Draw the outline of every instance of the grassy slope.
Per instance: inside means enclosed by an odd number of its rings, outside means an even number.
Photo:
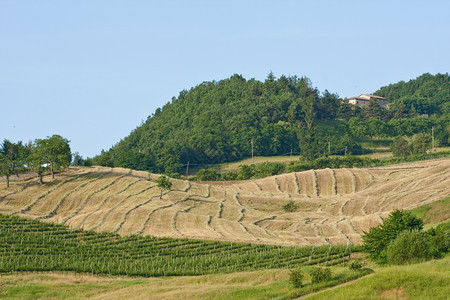
[[[221,275],[212,275],[183,277],[136,279],[121,277],[111,277],[54,273],[38,274],[34,273],[28,274],[9,275],[0,277],[0,298],[14,298],[27,299],[32,298],[77,299],[81,298],[110,299],[121,299],[125,298],[136,299],[148,298],[157,299],[184,299],[188,297],[196,299],[209,299],[213,298],[220,299],[241,297],[248,298],[253,294],[253,298],[271,297],[287,293],[290,289],[288,281],[288,270],[270,270],[266,271],[246,272]]]
[[[39,298],[68,299],[81,298],[110,299],[121,299],[125,298],[136,299],[148,298],[149,296],[153,299],[184,299],[188,297],[192,299],[288,299],[294,296],[305,294],[313,288],[321,288],[317,285],[309,285],[309,279],[305,279],[305,288],[297,290],[293,289],[289,282],[289,271],[280,269],[249,272],[240,272],[229,274],[218,274],[210,275],[138,279],[126,277],[113,277],[56,273],[37,273],[9,275],[0,277],[0,298]],[[348,275],[348,269],[341,267],[332,267],[333,271],[337,276]]]
[[[435,260],[423,263],[403,266],[394,266],[382,268],[375,273],[366,277],[338,288],[325,291],[312,295],[307,299],[409,299],[447,299],[450,294],[450,255],[445,258],[440,260]]]
[[[287,270],[270,270],[266,271],[244,272],[230,274],[181,277],[139,279],[121,277],[111,277],[55,273],[39,274],[35,273],[4,276],[0,277],[0,298],[37,298],[70,299],[78,298],[111,299],[140,299],[149,297],[153,299],[184,299],[188,297],[192,299],[284,299],[303,294],[298,290],[294,290],[288,282],[289,274]],[[443,259],[414,265],[386,267],[380,269],[375,273],[336,288],[309,295],[307,299],[393,299],[398,297],[404,299],[446,299],[450,292],[450,255]],[[335,273],[342,272],[343,268],[332,268]]]
[[[425,205],[421,206],[412,210],[412,213],[418,218],[422,219],[426,225],[425,227],[428,228],[434,226],[443,222],[450,222],[450,196],[438,201]]]

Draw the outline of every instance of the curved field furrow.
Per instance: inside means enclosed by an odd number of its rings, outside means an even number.
[[[360,244],[362,233],[379,224],[396,208],[409,209],[441,199],[450,194],[450,158],[380,168],[360,169],[312,170],[246,181],[199,183],[170,179],[173,184],[171,190],[163,192],[163,198],[159,198],[159,191],[154,182],[160,175],[117,168],[72,168],[58,175],[55,181],[39,185],[36,178],[29,181],[13,181],[10,189],[0,186],[0,212],[8,214],[22,213],[28,217],[39,217],[71,226],[118,232],[120,235],[137,234],[171,237],[187,237],[285,245]],[[296,207],[293,211],[287,211],[285,205],[292,200]]]
[[[48,186],[46,185],[42,186],[38,183],[34,181],[34,184],[24,184],[27,186],[12,186],[5,195],[2,201],[0,201],[0,212],[7,214],[19,214],[21,209],[36,200],[36,198],[49,192],[52,188],[52,186]],[[13,192],[9,192],[11,188],[15,188]]]
[[[241,191],[243,190],[247,192],[254,193],[258,193],[263,191],[261,187],[253,180],[249,180],[251,181],[247,181],[247,184],[245,184],[245,188],[243,189],[239,184],[239,189],[240,187]]]
[[[299,230],[299,226],[301,226],[301,224],[298,224],[296,229],[293,232],[294,235],[297,239],[297,244],[300,245],[305,246],[309,246],[314,245],[304,237],[305,236],[301,234]]]
[[[367,208],[367,207],[369,203],[370,198],[368,195],[366,198],[365,196],[364,204],[361,209],[362,210],[362,214],[364,215],[368,215]]]
[[[148,214],[141,227],[136,233],[137,234],[152,235],[151,231],[146,234],[147,230],[148,232],[147,228],[151,222],[150,221],[154,214],[159,212],[161,210],[168,209],[166,208],[171,208],[175,205],[180,202],[189,201],[190,199],[187,195],[186,197],[174,203],[173,202],[169,202],[168,204],[161,205],[151,210]]]
[[[335,170],[330,170],[331,173],[332,183],[331,189],[332,188],[331,194],[333,195],[337,195],[337,180],[335,172]]]
[[[106,183],[95,190],[88,194],[77,208],[69,215],[64,218],[61,223],[64,224],[68,224],[71,226],[79,228],[82,227],[86,220],[99,211],[102,206],[113,197],[125,192],[134,185],[142,181],[142,179],[127,178],[129,180],[128,184],[121,185],[117,185],[118,181],[124,177],[121,176]],[[116,189],[113,188],[115,185]]]
[[[113,231],[114,233],[118,233],[120,231],[127,220],[127,218],[132,212],[149,203],[155,199],[159,197],[157,196],[151,196],[148,200],[139,203],[134,206],[128,210],[123,214],[122,220],[116,227]]]
[[[312,195],[315,196],[319,196],[319,190],[318,181],[317,172],[314,170],[312,170],[312,188],[313,192]]]
[[[12,197],[14,196],[25,191],[28,188],[34,186],[38,186],[38,184],[35,179],[35,178],[31,177],[22,181],[22,185],[18,186],[15,186],[13,191],[11,191],[12,187],[5,189],[0,189],[0,213],[3,205],[8,206],[12,203],[10,202],[16,197]]]
[[[388,208],[394,203],[397,207],[401,208],[405,204],[409,203],[410,201],[409,197],[422,198],[426,197],[429,193],[433,191],[440,190],[440,185],[447,186],[450,184],[449,177],[445,174],[448,174],[448,169],[442,172],[437,174],[413,181],[408,180],[408,182],[404,184],[402,190],[397,190],[394,194],[389,197],[383,197],[383,201],[379,205],[378,211],[381,212],[387,210],[393,210]],[[422,183],[425,181],[425,184]]]
[[[222,218],[222,216],[224,204],[225,203],[221,202],[219,204],[218,214],[217,212],[217,218]]]
[[[346,170],[350,173],[351,179],[352,192],[354,195],[357,191],[357,185],[356,178],[355,174],[350,170],[348,169]]]
[[[210,198],[220,200],[225,200],[226,196],[226,190],[222,189],[224,188],[222,187],[211,185],[210,188]]]
[[[174,190],[182,192],[188,192],[191,188],[191,184],[189,181],[185,181],[173,179],[171,179],[172,184],[173,184],[171,189]],[[158,178],[154,178],[155,181]]]
[[[154,196],[150,197],[147,201],[143,202],[142,205],[134,209],[130,210],[128,214],[125,219],[125,221],[117,232],[120,235],[125,236],[123,235],[137,234],[141,230],[149,215],[153,211],[163,206],[167,205],[168,201],[165,199],[160,199],[158,194],[158,196]]]
[[[140,204],[142,200],[138,199],[136,204],[130,200],[142,194],[155,187],[155,185],[146,186],[142,189],[136,192],[137,193],[130,194],[126,197],[119,201],[107,210],[103,209],[102,219],[94,226],[89,229],[92,230],[97,230],[101,228],[103,232],[104,231],[114,231],[114,224],[124,221],[124,218],[126,218],[127,205],[133,205],[133,207]],[[159,191],[158,191],[150,196],[156,195]],[[119,207],[119,212],[114,212],[118,209]],[[145,200],[149,197],[145,196]]]
[[[29,211],[35,206],[41,202],[43,198],[47,197],[50,194],[56,191],[64,185],[76,180],[79,176],[74,176],[76,177],[69,178],[61,182],[38,196],[34,201],[30,203],[25,207],[21,209],[18,211],[12,212],[11,215],[19,214],[23,214]]]
[[[149,214],[148,218],[141,229],[140,232],[145,235],[160,236],[168,236],[172,237],[177,236],[178,232],[175,231],[174,220],[174,215],[180,210],[180,206],[183,209],[187,208],[191,205],[188,202],[194,201],[189,198],[185,198],[174,203],[169,204],[158,208],[154,210]]]
[[[408,206],[411,202],[411,198],[415,199],[417,203],[424,203],[429,196],[434,196],[438,193],[442,192],[446,190],[450,184],[450,178],[446,176],[439,179],[437,177],[434,182],[428,186],[424,186],[417,188],[412,192],[410,191],[406,191],[390,199],[381,206],[379,210],[381,212],[386,211],[390,211],[394,209],[398,209],[409,208]],[[444,198],[447,195],[443,194]]]
[[[79,184],[73,189],[69,190],[59,201],[55,206],[52,211],[44,215],[37,217],[37,219],[48,219],[52,217],[57,214],[57,212],[60,208],[71,195],[75,193],[79,193],[81,189],[82,189],[91,184],[97,181],[103,177],[101,176],[97,176],[99,177],[94,177],[90,179],[83,183]]]
[[[352,244],[352,243],[347,234],[341,227],[340,225],[341,223],[346,221],[346,218],[340,218],[339,220],[332,222],[330,222],[331,224],[337,232],[339,236],[340,237],[345,240],[347,244]],[[341,243],[335,243],[338,244],[343,244]]]
[[[300,189],[302,195],[309,195],[307,196],[313,195],[314,191],[313,182],[313,172],[311,169],[310,171],[306,171],[297,173],[297,178],[299,183]]]
[[[255,237],[258,241],[265,242],[272,242],[276,241],[280,242],[280,241],[274,233],[269,233],[266,229],[259,226],[255,225],[252,223],[247,223],[249,224],[245,224],[245,227],[248,232]]]
[[[341,206],[340,213],[341,215],[352,216],[361,216],[365,215],[363,208],[365,204],[365,202],[360,199],[356,198],[357,199],[352,199],[346,200],[344,204]]]
[[[280,189],[275,179],[275,177],[268,177],[266,178],[258,179],[257,184],[261,187],[262,191],[267,193],[268,195],[283,194]],[[244,184],[239,185],[243,188],[244,188],[247,186]]]
[[[195,196],[205,198],[209,198],[210,196],[210,185],[197,183],[195,184],[191,184],[191,186],[188,192],[190,196]]]
[[[222,219],[219,221],[214,217],[211,222],[216,230],[223,236],[223,239],[231,241],[248,241],[255,242],[259,240],[254,236],[249,233],[245,226],[238,222],[237,221]]]
[[[278,190],[279,193],[285,193],[289,198],[290,196],[290,194],[288,193],[283,192],[281,188],[280,183],[278,179],[278,177],[273,177],[275,185]]]
[[[225,236],[219,231],[218,231],[214,225],[217,223],[215,222],[213,222],[216,218],[212,216],[209,216],[209,218],[207,224],[212,230],[223,238]]]
[[[327,198],[328,201],[321,204],[321,211],[329,215],[334,216],[342,215],[342,205],[348,200],[343,199],[333,198]]]
[[[299,181],[297,175],[297,173],[292,173],[292,179],[294,186],[293,194],[301,195],[301,191]]]
[[[324,196],[329,196],[335,194],[333,191],[334,190],[333,185],[333,179],[332,174],[331,174],[329,169],[325,169],[323,170],[316,170],[315,173],[316,175],[317,195]]]
[[[189,211],[181,211],[177,216],[178,231],[185,237],[196,238],[218,239],[222,239],[224,235],[217,231],[211,226],[212,216],[199,215],[192,213],[188,210]]]
[[[84,183],[84,180],[74,180],[62,185],[58,188],[53,190],[51,194],[50,194],[45,197],[41,198],[41,200],[34,204],[32,208],[27,211],[26,214],[33,215],[37,218],[48,215],[52,212],[54,208],[58,206],[58,204],[71,194],[71,191],[76,189],[79,185]]]
[[[186,213],[190,211],[191,209],[195,208],[198,204],[197,202],[193,201],[192,200],[192,204],[187,204],[189,203],[185,202],[188,206],[176,211],[173,215],[172,217],[171,226],[172,230],[176,233],[177,236],[183,236],[183,234],[178,230],[177,225],[177,218],[179,213]],[[185,227],[187,222],[182,223],[182,225],[180,225],[180,228],[184,228]]]
[[[350,194],[353,192],[352,181],[352,174],[346,169],[337,169],[331,171],[333,172],[335,179],[334,178],[335,184],[335,193],[341,195]]]

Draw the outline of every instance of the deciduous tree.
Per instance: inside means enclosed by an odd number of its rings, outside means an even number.
[[[9,188],[10,182],[10,176],[15,175],[23,168],[23,160],[21,154],[21,148],[23,148],[22,142],[14,143],[6,139],[5,139],[0,146],[0,176],[6,176],[6,182],[7,188]]]
[[[162,175],[156,180],[157,184],[157,185],[160,189],[160,199],[162,199],[162,196],[163,190],[170,190],[171,186],[172,188],[172,182],[164,175]]]
[[[49,164],[51,175],[54,180],[54,172],[55,168],[58,169],[68,167],[70,164],[72,156],[71,151],[69,144],[69,140],[64,138],[59,135],[54,135],[44,140],[44,151],[46,152],[46,156]]]

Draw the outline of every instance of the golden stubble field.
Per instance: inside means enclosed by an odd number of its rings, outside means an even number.
[[[353,169],[325,169],[286,174],[256,180],[229,182],[215,182],[201,183],[171,179],[173,185],[171,191],[164,191],[163,198],[159,199],[160,191],[155,182],[159,175],[119,168],[93,167],[71,167],[68,171],[58,174],[53,182],[49,176],[44,178],[46,183],[40,186],[36,178],[17,179],[15,175],[8,190],[4,182],[0,182],[0,213],[39,219],[43,221],[65,224],[72,228],[81,228],[89,230],[115,232],[121,235],[137,234],[166,237],[192,238],[288,245],[361,244],[361,234],[380,223],[395,209],[410,209],[441,199],[450,194],[450,159],[435,160],[375,168]],[[297,204],[299,210],[287,213],[282,207],[291,200]]]

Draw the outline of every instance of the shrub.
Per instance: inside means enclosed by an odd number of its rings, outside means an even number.
[[[327,281],[331,279],[332,275],[331,270],[328,268],[314,268],[310,273],[312,283],[318,283]]]
[[[357,271],[361,269],[362,268],[362,264],[360,262],[356,261],[352,261],[349,267],[352,270]]]
[[[239,179],[238,178],[238,172],[234,170],[230,170],[232,171],[225,172],[223,175],[223,179],[227,181],[231,181]]]
[[[302,283],[304,276],[301,270],[300,269],[296,269],[294,270],[290,270],[289,279],[289,280],[291,283],[295,288],[299,288],[303,286],[303,283]]]
[[[425,154],[428,149],[432,147],[431,146],[432,139],[430,135],[426,133],[421,133],[414,135],[412,141],[413,153],[416,154]]]
[[[428,234],[426,232],[416,231],[404,231],[399,234],[396,239],[391,242],[387,248],[387,258],[389,263],[400,265],[402,264],[422,262],[431,258]]]
[[[390,148],[392,152],[394,157],[401,157],[412,154],[412,145],[408,143],[409,142],[402,137],[400,136],[396,137]]]
[[[212,169],[202,169],[198,171],[196,175],[198,180],[201,181],[217,181],[221,179],[221,176],[216,170]]]
[[[253,176],[256,178],[261,178],[280,174],[284,172],[286,168],[286,164],[282,163],[272,162],[264,162],[262,163],[254,165],[256,166],[256,174]]]
[[[443,254],[450,250],[450,224],[448,221],[447,223],[443,223],[434,228],[432,228],[427,231],[429,239],[430,253],[432,257],[437,258],[442,258]]]
[[[384,222],[384,223],[376,227],[372,228],[362,236],[364,249],[368,252],[371,259],[381,263],[387,263],[386,251],[389,243],[395,239],[400,232],[407,230],[421,230],[423,225],[423,221],[415,217],[408,211],[394,210]]]
[[[298,205],[293,201],[291,199],[288,203],[283,206],[283,209],[287,212],[294,212],[298,209]]]

